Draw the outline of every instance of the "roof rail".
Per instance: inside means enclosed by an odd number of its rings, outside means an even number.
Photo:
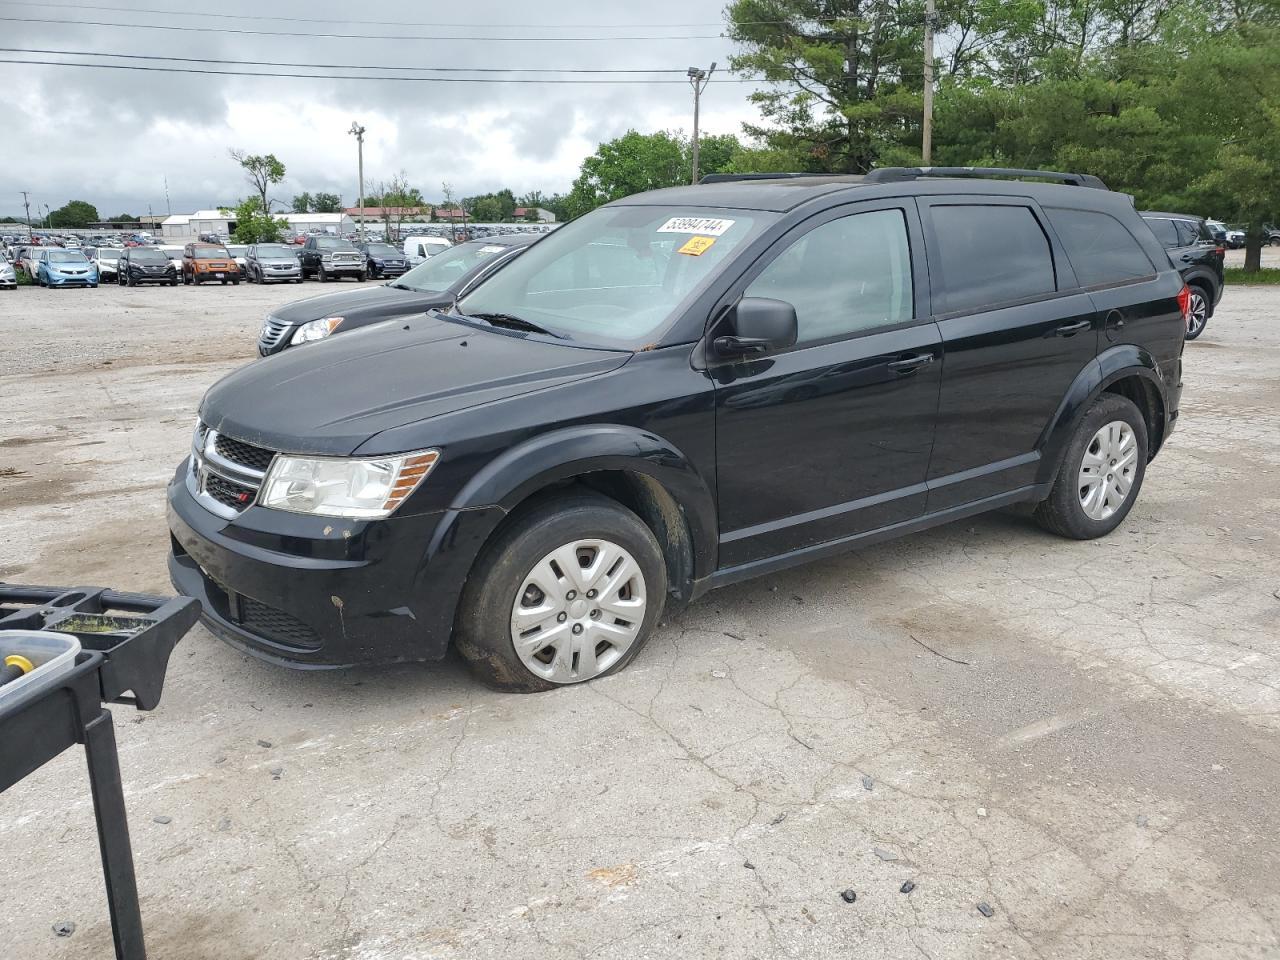
[[[742,181],[784,179],[795,179],[813,177],[825,177],[834,175],[821,173],[789,172],[768,172],[766,173],[747,173],[737,174],[717,173],[704,175],[698,182],[702,184]]]
[[[1075,186],[1083,186],[1098,189],[1108,189],[1103,181],[1095,175],[1041,170],[986,167],[886,167],[873,170],[865,176],[864,183],[887,183],[929,177],[958,178],[1000,178],[1052,180]]]

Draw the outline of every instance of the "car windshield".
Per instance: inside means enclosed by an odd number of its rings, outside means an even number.
[[[120,255],[121,251],[117,248],[101,247],[97,249],[97,256],[101,259],[116,260]]]
[[[354,246],[348,241],[336,238],[317,238],[315,244],[316,248],[324,250],[349,251],[355,251]]]
[[[247,250],[247,245],[230,245],[226,248],[231,257],[243,257]]]
[[[229,255],[225,247],[209,245],[207,246],[194,246],[192,255],[194,259],[228,259]]]
[[[506,246],[475,241],[455,246],[442,251],[406,273],[391,286],[422,292],[442,292],[448,289],[478,266],[510,248]]]
[[[384,257],[401,256],[400,251],[387,244],[369,244],[366,248],[368,254],[373,256]]]
[[[79,251],[61,250],[49,250],[46,254],[46,259],[48,262],[61,263],[86,263],[87,261],[83,253]]]
[[[261,245],[257,247],[256,255],[259,259],[268,258],[296,258],[296,254],[293,248],[283,245]]]
[[[670,207],[620,206],[601,208],[555,231],[458,303],[461,314],[513,316],[569,338],[614,348],[635,349],[654,340],[676,318],[679,308],[712,278],[746,239],[774,218],[758,211],[704,210]]]
[[[162,252],[153,248],[140,248],[132,248],[129,254],[129,259],[134,262],[149,264],[160,264],[169,262],[169,258]]]

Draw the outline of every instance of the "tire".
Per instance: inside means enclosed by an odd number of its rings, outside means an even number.
[[[1124,520],[1140,493],[1148,457],[1148,433],[1145,419],[1132,400],[1113,394],[1103,394],[1093,404],[1078,424],[1066,451],[1049,497],[1036,507],[1035,517],[1043,528],[1065,537],[1081,540],[1094,539],[1110,533]],[[1095,460],[1099,451],[1103,454],[1098,471],[1115,469],[1115,473],[1101,473],[1096,484],[1083,485],[1086,452]],[[1093,513],[1088,512],[1082,500],[1082,491],[1088,491]],[[1129,484],[1122,494],[1117,491],[1125,478]],[[1120,478],[1115,487],[1109,481],[1111,476]],[[1127,428],[1129,443],[1124,442],[1124,429],[1120,425]],[[1115,431],[1109,436],[1101,433],[1109,428]],[[1108,452],[1108,441],[1114,445]]]
[[[120,273],[117,277],[117,286],[126,286],[126,276]]]
[[[179,284],[176,278],[167,281],[167,285],[171,287],[175,287]]]
[[[605,496],[584,492],[544,501],[525,512],[483,549],[469,576],[459,606],[455,631],[457,648],[477,678],[498,690],[523,693],[541,692],[619,672],[634,658],[659,622],[667,591],[666,568],[661,549],[651,530],[635,514]],[[594,580],[584,578],[590,568],[556,583],[551,553],[582,543],[580,558],[607,563],[618,547],[632,558],[632,572],[612,600],[624,608],[641,600],[639,625],[590,602],[586,586],[601,582],[613,567],[602,567],[602,574]],[[542,635],[555,637],[538,649],[530,643],[528,657],[542,672],[535,672],[516,650],[511,623],[518,602],[545,606],[552,611],[526,633],[535,644]],[[583,640],[588,642],[597,637],[591,657],[601,656],[603,663],[582,667]],[[549,586],[546,594],[532,584],[535,575]],[[610,550],[603,558],[592,552],[599,543]],[[554,612],[558,605],[571,612]]]
[[[1194,340],[1202,334],[1212,314],[1212,302],[1209,292],[1202,286],[1198,284],[1190,284],[1189,288],[1191,295],[1191,315],[1185,337],[1186,340]]]
[[[362,271],[356,276],[357,282],[364,282],[369,279],[369,275],[367,270],[366,271]]]
[[[329,278],[325,269],[322,264],[318,269],[317,278],[320,283],[324,283],[328,282]]]
[[[239,285],[240,281],[241,280],[237,277],[238,278],[233,278],[231,282],[233,286],[235,285]]]

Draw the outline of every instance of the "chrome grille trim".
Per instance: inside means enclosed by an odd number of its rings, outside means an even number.
[[[216,442],[219,434],[203,424],[198,424],[194,433],[187,482],[187,489],[201,505],[212,513],[225,519],[233,519],[254,503],[266,473],[228,460],[216,451]],[[210,476],[251,490],[255,497],[238,510],[221,502],[208,492],[207,487]]]
[[[279,345],[285,336],[292,328],[293,324],[269,314],[260,333],[259,342],[264,348],[270,350]]]

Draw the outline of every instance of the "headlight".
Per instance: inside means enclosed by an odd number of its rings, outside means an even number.
[[[290,341],[291,345],[297,345],[326,338],[342,324],[344,317],[329,317],[308,322],[297,329]]]
[[[258,501],[260,506],[298,513],[359,519],[376,519],[388,517],[421,483],[431,471],[440,456],[436,450],[372,459],[309,458],[277,455],[263,483]]]

